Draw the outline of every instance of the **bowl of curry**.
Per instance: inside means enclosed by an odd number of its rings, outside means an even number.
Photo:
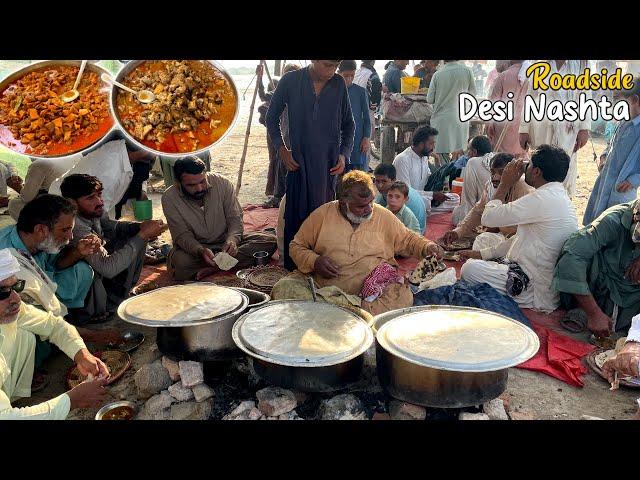
[[[115,123],[111,113],[109,100],[110,86],[100,79],[101,74],[107,72],[104,68],[91,63],[87,65],[78,87],[79,98],[66,104],[60,98],[61,94],[73,87],[80,67],[80,61],[51,60],[38,62],[18,70],[6,77],[0,84],[0,143],[15,152],[37,158],[61,157],[77,153],[82,153],[105,142]]]
[[[108,404],[102,407],[97,413],[94,420],[132,420],[138,411],[137,405],[135,403],[127,401],[116,401]]]
[[[239,111],[239,97],[235,83],[225,69],[215,61],[205,60],[138,60],[127,63],[118,74],[116,80],[134,90],[150,90],[155,94],[155,100],[147,104],[140,103],[133,94],[113,86],[111,104],[113,116],[127,138],[137,146],[154,154],[169,157],[178,157],[186,155],[203,153],[228,135],[237,119]]]

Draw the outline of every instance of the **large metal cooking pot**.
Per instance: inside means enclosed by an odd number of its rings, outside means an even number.
[[[359,379],[363,364],[363,354],[373,342],[373,335],[365,320],[350,310],[327,303],[298,300],[281,300],[271,302],[242,315],[234,325],[232,335],[237,346],[250,357],[255,373],[269,383],[279,386],[307,392],[330,392],[342,389]]]
[[[535,355],[539,347],[538,338],[531,329],[507,317],[475,308],[448,306],[426,306],[400,310],[375,317],[377,373],[382,387],[390,396],[413,404],[443,408],[459,408],[482,404],[500,395],[506,388],[509,367],[520,364]]]
[[[0,92],[4,91],[9,85],[25,75],[36,70],[51,66],[62,66],[67,65],[80,67],[81,61],[75,60],[47,60],[34,63],[16,70],[9,75],[0,82]],[[117,120],[114,119],[114,125],[105,134],[105,135],[92,144],[74,153],[73,154],[86,154],[98,148],[111,140],[125,138],[118,126]],[[88,62],[85,68],[88,71],[94,72],[99,76],[105,73],[110,74],[110,72],[97,64]],[[59,155],[39,155],[29,152],[28,156],[32,158],[61,158],[71,155],[71,154]],[[114,112],[111,112],[112,117]],[[111,97],[109,101],[111,104]]]
[[[157,155],[169,159],[176,159],[188,155],[203,156],[215,145],[221,142],[230,134],[238,119],[240,107],[240,97],[238,93],[237,87],[232,77],[221,64],[213,60],[201,60],[211,64],[227,78],[233,90],[237,100],[234,117],[226,132],[217,140],[213,143],[205,147],[192,152],[183,152],[171,153],[159,151],[145,145],[134,138],[126,129],[119,117],[117,107],[117,95],[120,89],[113,85],[110,101],[112,117],[114,117],[116,124],[129,144],[135,148],[144,150],[154,155]],[[133,60],[126,63],[119,71],[116,76],[116,80],[121,83],[125,77],[137,67],[145,62],[145,60]]]
[[[128,299],[119,306],[118,314],[123,320],[128,322],[157,328],[156,339],[159,350],[164,354],[177,359],[194,360],[203,362],[224,360],[236,357],[243,354],[236,347],[231,335],[231,331],[234,323],[247,309],[250,304],[248,296],[239,289],[235,289],[204,282],[166,287]],[[151,305],[155,302],[153,295],[163,290],[174,289],[171,293],[178,298],[184,295],[179,291],[181,287],[195,286],[197,287],[210,288],[209,298],[214,302],[218,299],[227,303],[224,309],[217,309],[212,315],[203,310],[201,317],[186,318],[178,316],[170,319],[156,319],[139,317],[129,311],[129,305],[136,301],[146,300]],[[266,300],[261,296],[254,296],[254,304]]]

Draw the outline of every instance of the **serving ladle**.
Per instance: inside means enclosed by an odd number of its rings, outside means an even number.
[[[147,104],[153,102],[155,99],[155,94],[148,90],[141,90],[137,91],[130,88],[112,79],[108,74],[104,73],[101,75],[101,79],[106,82],[114,85],[124,90],[133,94],[140,103]]]
[[[67,91],[63,92],[60,98],[63,102],[67,103],[71,102],[76,99],[79,95],[79,91],[77,89],[78,86],[87,63],[87,60],[83,60],[80,67],[75,83],[72,89]]]

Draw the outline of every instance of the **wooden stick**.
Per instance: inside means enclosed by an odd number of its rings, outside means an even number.
[[[265,60],[261,60],[262,65],[263,64],[265,72],[266,72],[267,76],[268,79],[270,83],[272,82],[272,78],[269,71],[267,64]]]
[[[254,109],[257,95],[258,92],[257,81],[254,89],[253,98],[251,103],[248,122],[245,137],[244,145],[240,163],[239,170],[236,187],[236,197],[239,193],[240,189],[242,180],[243,170],[245,162],[246,157],[251,126]],[[261,81],[261,79],[258,80]]]

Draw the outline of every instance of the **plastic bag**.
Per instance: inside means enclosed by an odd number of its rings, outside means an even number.
[[[72,174],[87,174],[97,177],[102,183],[103,187],[102,198],[104,202],[104,210],[109,211],[118,203],[125,193],[133,177],[133,173],[127,152],[125,140],[113,140],[103,145],[97,149],[85,155],[68,171],[64,175],[53,182],[48,191],[52,194],[61,195],[60,185],[65,177]]]
[[[455,284],[457,280],[456,271],[454,267],[450,267],[443,271],[439,273],[429,280],[422,282],[418,287],[418,292],[424,290],[436,288],[444,286],[450,286]]]

